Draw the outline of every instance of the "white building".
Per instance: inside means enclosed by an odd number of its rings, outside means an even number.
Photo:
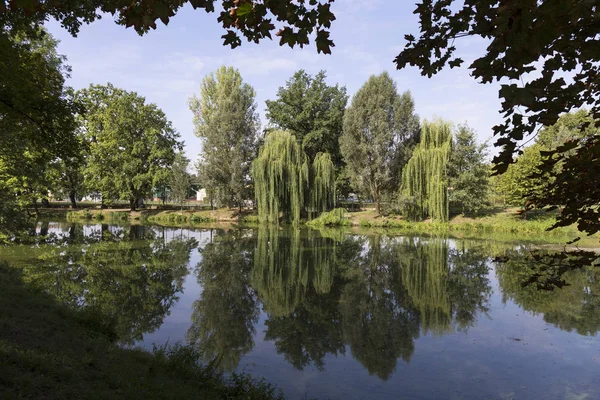
[[[204,201],[207,196],[205,187],[196,191],[196,200],[200,202],[204,202]]]

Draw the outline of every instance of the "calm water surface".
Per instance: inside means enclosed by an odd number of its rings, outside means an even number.
[[[267,228],[253,229],[176,229],[157,227],[43,223],[37,227],[40,245],[3,249],[0,258],[24,265],[27,282],[43,288],[72,307],[93,309],[104,323],[112,325],[120,344],[149,348],[179,341],[199,346],[207,361],[219,357],[225,371],[244,371],[278,385],[289,398],[404,399],[600,399],[600,270],[591,268],[567,272],[562,278],[566,287],[540,291],[536,285],[522,285],[534,268],[524,259],[529,250],[527,245],[485,241],[386,235],[378,233],[359,235],[333,230],[320,231]],[[515,261],[501,263],[493,260],[508,255]]]

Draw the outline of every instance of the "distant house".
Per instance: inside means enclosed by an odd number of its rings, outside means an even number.
[[[204,202],[205,198],[207,197],[206,190],[205,188],[202,188],[196,191],[196,200],[200,202]]]

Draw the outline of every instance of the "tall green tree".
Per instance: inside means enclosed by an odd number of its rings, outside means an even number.
[[[597,126],[598,121],[594,121],[593,116],[584,110],[573,113],[569,113],[560,117],[557,123],[542,130],[539,135],[536,145],[540,150],[539,161],[534,171],[526,177],[526,181],[543,182],[539,186],[542,190],[531,191],[526,194],[529,206],[555,208],[560,207],[561,211],[556,222],[552,228],[577,224],[578,229],[590,235],[600,231],[599,209],[600,203],[600,149],[597,139],[600,135],[600,130]]]
[[[16,157],[28,150],[43,150],[53,155],[68,151],[75,142],[73,138],[75,105],[68,89],[65,85],[65,79],[70,73],[70,67],[65,64],[66,58],[57,52],[58,41],[43,28],[15,27],[8,28],[0,24],[0,57],[3,61],[0,65],[0,137],[0,156],[7,160]]]
[[[70,69],[65,63],[65,57],[58,54],[56,49],[58,42],[42,28],[16,24],[7,26],[2,24],[3,16],[0,20],[0,101],[0,172],[2,176],[0,183],[0,203],[0,225],[7,236],[17,226],[16,221],[23,221],[18,215],[24,207],[36,206],[39,199],[47,200],[48,195],[54,173],[53,168],[58,157],[69,157],[75,154],[75,125],[73,113],[77,110],[69,89],[65,85],[65,78],[69,75]]]
[[[303,70],[298,70],[284,86],[279,88],[277,94],[277,100],[266,100],[267,109],[266,115],[272,125],[282,130],[290,131],[300,142],[304,151],[312,163],[319,152],[326,152],[330,154],[334,163],[339,169],[343,164],[338,141],[343,129],[343,118],[348,98],[345,87],[331,86],[326,83],[326,71],[320,71],[316,76],[311,76]]]
[[[351,106],[346,112],[344,119],[343,133],[340,139],[341,150],[353,187],[373,199],[378,213],[383,196],[397,190],[397,178],[410,156],[410,152],[419,134],[419,118],[414,112],[414,102],[409,92],[398,94],[396,84],[386,72],[380,75],[371,77],[358,91],[352,100]]]
[[[87,187],[85,183],[85,168],[89,152],[88,143],[86,142],[82,132],[79,132],[77,136],[77,145],[75,154],[71,155],[63,155],[57,160],[56,171],[56,176],[55,183],[52,190],[62,197],[69,199],[72,208],[77,208],[77,200],[87,195]]]
[[[218,200],[229,207],[242,206],[244,200],[250,197],[248,190],[250,178],[249,169],[256,152],[257,134],[259,119],[256,112],[255,91],[249,84],[244,83],[238,69],[223,66],[214,73],[205,77],[202,83],[200,95],[191,97],[189,103],[190,108],[194,114],[195,134],[204,140],[198,170],[201,180],[208,190],[216,194]]]
[[[462,211],[463,215],[478,212],[488,204],[489,196],[489,181],[490,169],[486,162],[486,144],[477,144],[475,131],[466,125],[459,125],[454,135],[452,149],[448,163],[448,171],[449,199],[451,206],[459,207]]]
[[[448,186],[448,166],[452,145],[452,134],[450,124],[441,120],[433,122],[424,121],[423,125],[420,143],[416,148],[402,175],[402,193],[408,202],[405,212],[409,218],[421,219],[428,216],[438,221],[447,221],[449,217]]]
[[[152,195],[152,189],[157,183],[165,179],[175,158],[176,152],[181,149],[182,143],[178,141],[179,135],[174,129],[162,111],[154,104],[147,104],[144,98],[133,92],[128,92],[109,84],[105,86],[93,85],[78,92],[77,96],[86,108],[86,113],[80,119],[89,144],[90,152],[85,172],[90,187],[98,190],[102,194],[103,202],[115,199],[129,200],[131,210],[135,210],[140,201]]]
[[[541,152],[542,148],[539,144],[535,144],[524,149],[523,154],[516,159],[516,162],[510,165],[505,173],[500,176],[495,177],[496,185],[496,189],[499,194],[503,196],[505,204],[513,206],[518,206],[524,209],[527,207],[530,197],[539,195],[543,196],[546,192],[549,181],[552,177],[547,175],[542,178],[533,176],[541,172],[539,166],[542,160]]]
[[[188,197],[191,186],[191,177],[187,170],[189,163],[189,161],[181,151],[175,157],[175,159],[171,168],[169,179],[169,185],[172,199],[178,204],[182,206]]]

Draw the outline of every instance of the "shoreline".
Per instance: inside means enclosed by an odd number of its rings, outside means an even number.
[[[557,228],[551,231],[546,230],[554,223],[554,216],[538,212],[525,219],[514,210],[508,210],[473,218],[454,215],[447,224],[428,220],[415,222],[405,220],[397,216],[377,216],[373,209],[354,212],[344,212],[342,218],[319,224],[319,220],[303,221],[300,225],[316,229],[339,229],[348,230],[354,233],[366,233],[383,230],[388,233],[393,232],[423,235],[447,235],[459,238],[475,238],[506,241],[522,240],[534,243],[562,245],[567,249],[582,249],[600,251],[600,235],[589,236],[578,231],[574,226]],[[147,209],[136,211],[124,209],[83,209],[51,208],[40,210],[43,218],[59,217],[71,222],[77,222],[149,224],[167,227],[211,228],[207,224],[218,224],[224,227],[239,226],[256,227],[260,225],[255,211],[222,209],[212,210],[165,210]],[[580,236],[581,240],[573,244],[566,243]]]

